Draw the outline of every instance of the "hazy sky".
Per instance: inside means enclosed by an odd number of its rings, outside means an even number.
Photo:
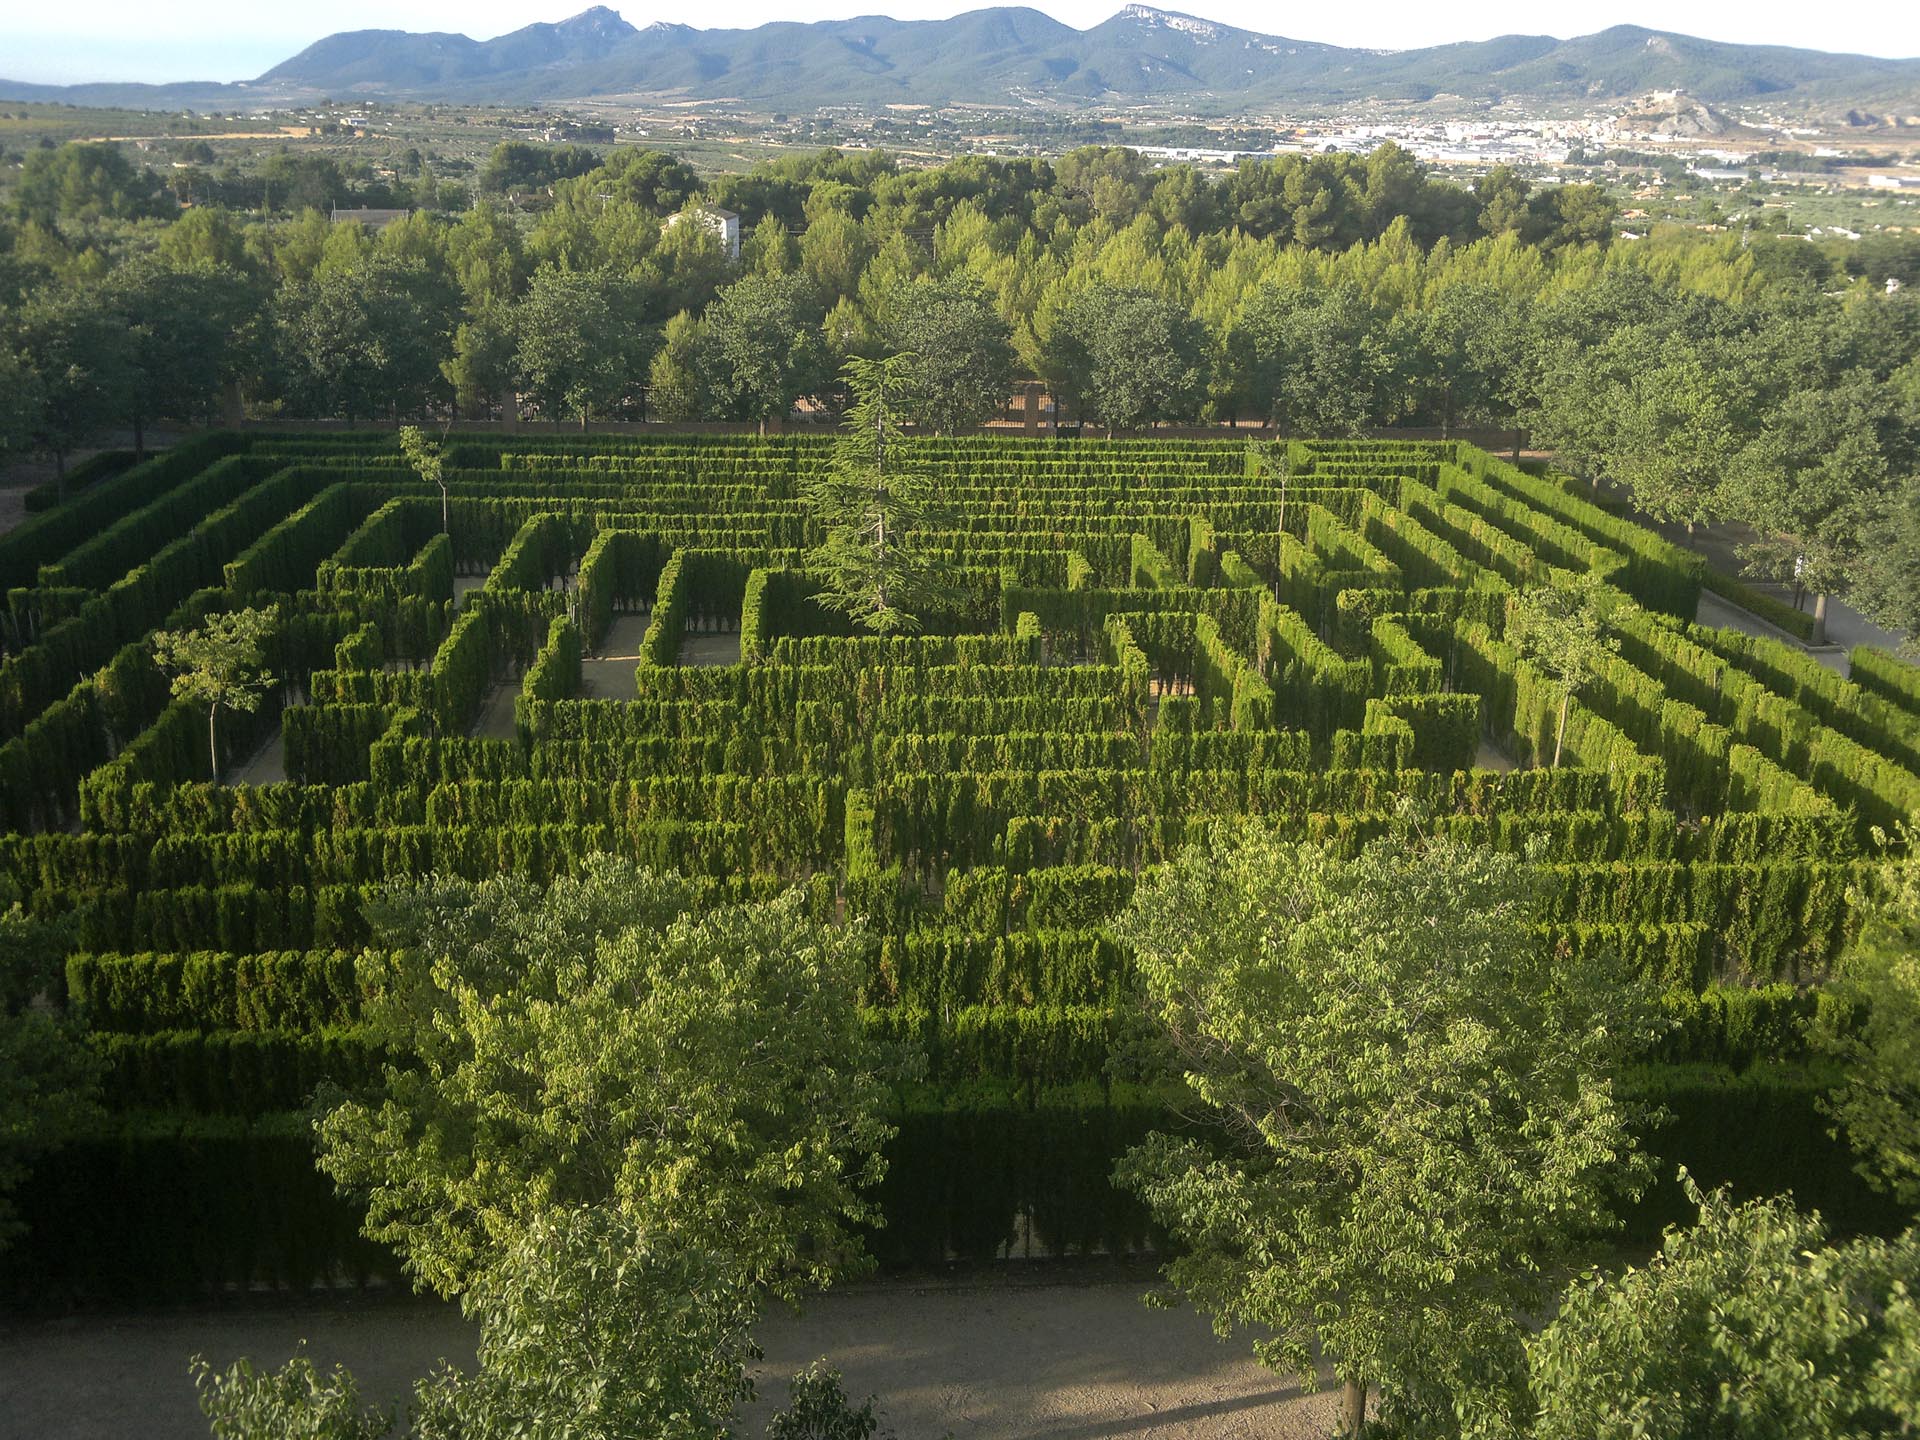
[[[54,83],[88,80],[230,80],[250,78],[329,32],[366,27],[456,31],[484,39],[535,21],[559,20],[586,7],[590,0],[341,0],[322,6],[293,6],[255,0],[61,0],[0,0],[0,77]],[[1542,7],[1537,0],[1478,0],[1470,6],[1436,4],[1431,0],[1375,0],[1372,4],[1293,9],[1255,0],[1195,0],[1190,12],[1263,33],[1344,45],[1406,48],[1513,33],[1577,34],[1627,22],[1730,41],[1782,44],[1886,56],[1920,56],[1920,4],[1897,0],[1827,6],[1777,0],[1593,0],[1578,7]],[[662,19],[704,26],[746,27],[777,19],[821,19],[882,12],[901,18],[940,18],[978,6],[914,0],[837,3],[833,0],[740,0],[724,8],[689,0],[614,5],[636,26]],[[1045,0],[1036,7],[1081,28],[1095,24],[1120,7],[1121,0]]]

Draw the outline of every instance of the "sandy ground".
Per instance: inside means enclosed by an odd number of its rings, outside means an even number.
[[[0,534],[4,534],[17,526],[26,518],[25,501],[28,486],[9,486],[0,490]]]
[[[1514,762],[1504,751],[1483,738],[1478,748],[1474,764],[1476,769],[1489,770],[1503,773],[1512,772],[1516,767]]]
[[[522,690],[522,679],[516,678],[506,683],[493,685],[483,703],[478,718],[470,733],[474,738],[509,739],[516,737],[515,703]]]
[[[767,1357],[756,1375],[762,1398],[743,1412],[739,1435],[756,1436],[785,1396],[785,1378],[823,1354],[842,1370],[854,1399],[873,1393],[900,1439],[1043,1436],[1071,1440],[1150,1435],[1168,1440],[1215,1440],[1219,1437],[1315,1437],[1333,1433],[1333,1397],[1326,1392],[1302,1395],[1292,1380],[1256,1365],[1245,1339],[1221,1343],[1192,1311],[1151,1311],[1138,1302],[1147,1277],[1111,1275],[1078,1283],[1024,1283],[1003,1273],[974,1284],[887,1282],[828,1294],[799,1315],[770,1313],[758,1333]],[[471,1364],[472,1333],[452,1307],[426,1302],[358,1298],[0,1323],[0,1436],[54,1440],[137,1435],[146,1440],[206,1440],[186,1365],[198,1353],[222,1368],[241,1356],[278,1367],[304,1336],[310,1357],[325,1369],[342,1362],[355,1372],[368,1401],[397,1401],[442,1357]]]
[[[225,778],[228,784],[264,785],[284,782],[287,778],[285,764],[284,729],[277,726],[272,735],[244,765],[229,773]]]
[[[647,629],[649,614],[643,613],[615,615],[602,639],[597,655],[582,660],[581,698],[616,701],[631,701],[636,694],[635,673],[639,659],[639,647]]]
[[[738,632],[714,633],[687,631],[682,636],[677,663],[686,667],[728,666],[741,663],[741,640]]]

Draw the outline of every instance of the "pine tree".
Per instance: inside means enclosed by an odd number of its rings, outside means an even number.
[[[825,541],[809,554],[810,567],[826,583],[818,602],[848,615],[858,626],[881,635],[918,630],[925,610],[938,607],[949,594],[920,549],[920,535],[932,522],[932,491],[928,477],[912,468],[895,414],[905,394],[905,375],[912,356],[898,355],[882,359],[849,358],[843,371],[852,399],[828,469],[806,488],[812,514],[825,530]]]

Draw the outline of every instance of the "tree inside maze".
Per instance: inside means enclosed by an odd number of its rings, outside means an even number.
[[[160,631],[153,636],[154,654],[162,669],[172,674],[172,692],[176,698],[206,706],[208,718],[209,773],[217,784],[221,773],[217,722],[222,709],[245,713],[254,712],[276,681],[265,665],[265,648],[278,618],[270,611],[249,609],[211,617],[200,627],[190,631]]]
[[[826,584],[817,602],[846,614],[859,627],[880,635],[919,630],[926,612],[950,596],[925,551],[921,533],[934,522],[932,488],[926,475],[914,467],[897,418],[912,357],[904,355],[878,360],[852,358],[844,370],[852,398],[828,468],[807,486],[806,497],[814,518],[825,530],[825,540],[808,555],[809,563]]]

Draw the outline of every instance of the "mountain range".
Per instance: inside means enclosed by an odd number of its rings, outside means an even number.
[[[1680,91],[1712,104],[1773,99],[1830,108],[1872,105],[1912,118],[1920,111],[1920,62],[1726,43],[1625,25],[1571,40],[1525,35],[1400,51],[1345,48],[1259,34],[1176,12],[1134,3],[1084,32],[1023,6],[981,9],[936,22],[877,17],[706,30],[662,22],[639,29],[605,6],[482,41],[451,33],[362,30],[331,34],[249,82],[226,84],[41,86],[0,80],[0,98],[148,108],[247,108],[327,97],[518,103],[609,97],[727,101],[773,110],[805,110],[833,104],[1109,105],[1153,101],[1211,114],[1382,101],[1523,100],[1602,103],[1654,90]]]

